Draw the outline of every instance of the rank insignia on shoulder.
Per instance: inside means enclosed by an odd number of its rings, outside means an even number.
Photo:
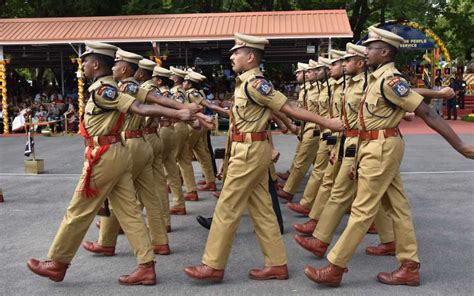
[[[138,91],[138,85],[132,82],[126,82],[120,87],[120,91],[133,95],[137,93]]]
[[[273,85],[268,81],[264,79],[257,79],[252,83],[252,87],[256,89],[257,91],[263,95],[267,96],[268,95],[272,92],[273,88]]]
[[[397,95],[400,97],[404,97],[407,96],[410,90],[410,87],[407,82],[399,77],[395,77],[388,82],[388,86],[392,88],[392,89],[395,93]]]
[[[175,100],[181,103],[184,103],[185,99],[182,95],[183,94],[178,93],[176,94],[173,95],[173,96]]]
[[[161,96],[162,94],[162,93],[158,88],[154,88],[153,90],[155,94],[156,95],[157,95]]]
[[[113,100],[116,99],[117,95],[117,89],[114,87],[110,85],[102,85],[97,91],[96,93],[101,96],[105,99],[109,100]]]

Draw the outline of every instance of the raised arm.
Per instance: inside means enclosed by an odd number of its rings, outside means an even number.
[[[184,109],[178,110],[165,107],[158,105],[154,105],[142,104],[135,100],[130,107],[130,111],[137,114],[144,116],[154,117],[163,116],[178,119],[184,121],[191,121],[196,119],[195,112],[189,109]]]
[[[429,126],[436,131],[447,140],[448,143],[456,150],[463,155],[468,158],[474,159],[474,146],[463,142],[459,137],[446,122],[443,118],[438,115],[425,103],[422,101],[415,111],[415,114],[421,117],[425,122]]]
[[[343,124],[341,120],[337,118],[331,119],[322,117],[316,114],[296,106],[287,102],[283,106],[279,111],[283,113],[290,116],[304,121],[313,122],[323,126],[334,131],[339,131],[343,130]]]

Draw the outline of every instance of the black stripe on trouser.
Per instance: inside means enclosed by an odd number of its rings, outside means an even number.
[[[274,181],[272,180],[270,172],[269,173],[269,192],[271,196],[272,200],[272,204],[275,214],[277,218],[281,234],[283,234],[284,230],[283,219],[281,212],[279,201],[276,190],[274,185]]]
[[[209,129],[207,132],[207,143],[211,158],[212,161],[211,162],[213,167],[214,175],[215,177],[218,173],[217,172],[217,168],[214,154],[214,150],[213,149],[210,134],[211,136],[211,132]]]

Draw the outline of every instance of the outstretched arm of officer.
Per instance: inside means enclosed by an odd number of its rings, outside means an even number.
[[[280,111],[294,118],[309,122],[313,122],[323,126],[333,131],[339,131],[343,130],[343,125],[342,121],[338,118],[333,118],[333,119],[322,117],[316,114],[301,108],[287,102],[283,106]]]
[[[287,127],[283,122],[283,121],[278,118],[274,113],[271,120],[275,123],[282,133],[286,134],[288,132],[288,128]]]
[[[421,104],[415,109],[415,114],[421,117],[425,122],[429,126],[436,131],[447,140],[450,145],[456,150],[467,158],[474,159],[474,145],[468,144],[462,141],[459,137],[446,122],[444,119],[437,114],[425,103],[421,101]]]
[[[193,113],[200,112],[202,108],[198,105],[194,103],[188,104],[184,104],[177,102],[176,101],[162,96],[158,94],[154,91],[149,91],[146,97],[146,102],[148,103],[152,103],[162,105],[162,106],[170,108],[179,110],[182,109],[190,109]]]
[[[296,134],[296,135],[300,133],[300,128],[294,124],[292,122],[284,113],[278,111],[274,111],[274,118],[275,120],[279,120],[284,126],[294,134]],[[280,126],[279,124],[280,128],[283,128]]]
[[[201,105],[211,110],[220,114],[224,114],[222,115],[227,116],[229,115],[229,110],[223,108],[214,104],[210,103],[205,100],[204,99],[201,103]]]
[[[454,90],[450,87],[445,87],[440,90],[436,90],[421,88],[413,88],[411,89],[424,97],[429,98],[436,98],[449,99],[454,98],[455,94]]]
[[[165,107],[158,105],[141,104],[136,100],[130,105],[129,111],[144,116],[154,117],[163,116],[178,119],[184,121],[191,121],[196,119],[196,115],[194,111],[189,109],[184,109],[178,110]]]

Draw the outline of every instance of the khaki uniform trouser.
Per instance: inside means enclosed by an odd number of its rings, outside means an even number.
[[[208,183],[215,182],[215,176],[212,164],[212,160],[208,146],[207,141],[207,129],[203,128],[197,130],[190,128],[189,144],[193,152],[201,166],[207,184]]]
[[[153,149],[154,155],[152,166],[154,178],[156,184],[157,194],[161,202],[162,210],[164,219],[166,226],[171,226],[168,193],[167,186],[163,163],[162,159],[163,155],[163,142],[161,138],[156,134],[151,134],[145,135],[145,139],[151,145]]]
[[[403,158],[404,142],[400,137],[392,137],[384,139],[382,132],[379,139],[371,141],[362,141],[359,148],[358,183],[357,194],[352,206],[351,214],[346,228],[335,245],[330,252],[327,257],[330,262],[342,267],[346,267],[375,217],[379,211],[381,204],[385,210],[387,215],[392,219],[396,245],[396,257],[398,262],[411,261],[419,262],[417,254],[417,243],[411,215],[410,206],[404,192],[400,171],[400,164]]]
[[[137,202],[146,209],[148,226],[151,241],[152,245],[160,245],[168,243],[165,221],[164,221],[161,201],[157,193],[157,189],[152,167],[153,159],[153,149],[149,143],[142,138],[126,139],[126,146],[132,156],[132,178],[136,191]],[[112,205],[110,217],[101,217],[101,224],[98,244],[102,246],[111,247],[116,245],[117,238],[119,231],[120,225],[114,213],[115,209]]]
[[[323,178],[324,172],[328,164],[329,158],[329,149],[326,142],[320,139],[315,161],[312,171],[307,183],[302,197],[300,201],[301,205],[309,209],[311,209],[318,192],[320,186]]]
[[[212,224],[203,256],[202,263],[216,269],[225,269],[231,249],[234,237],[244,210],[247,209],[255,230],[259,244],[264,256],[265,266],[277,266],[286,264],[287,260],[285,248],[280,232],[276,216],[272,206],[272,201],[268,189],[268,170],[271,163],[271,147],[267,140],[250,143],[233,143],[225,182],[214,212]]]
[[[197,188],[195,180],[194,171],[192,164],[192,157],[188,139],[189,139],[190,130],[188,128],[187,124],[180,122],[175,124],[176,140],[176,159],[180,169],[183,179],[184,184],[186,188],[186,192],[190,192],[197,191]],[[180,203],[184,208],[185,201],[183,196],[183,200],[173,200],[174,204],[177,208]]]
[[[184,203],[184,196],[182,190],[182,184],[180,175],[180,171],[178,165],[176,161],[176,134],[173,126],[168,127],[160,128],[159,132],[162,142],[166,144],[166,148],[163,149],[163,162],[165,170],[165,175],[170,187],[173,199],[174,206],[181,208],[185,206]]]
[[[295,156],[293,160],[289,178],[287,180],[283,189],[286,192],[294,195],[312,163],[315,161],[316,155],[318,151],[319,141],[319,137],[313,137],[313,128],[312,128],[305,131],[301,140],[298,144],[296,151]]]
[[[337,173],[337,169],[338,165],[334,164],[334,165],[328,162],[318,191],[315,199],[311,208],[311,210],[308,216],[314,220],[319,220],[319,216],[320,216],[323,210],[325,205],[331,194],[331,190],[334,182],[334,178]]]
[[[88,165],[85,160],[83,171],[69,206],[49,251],[48,255],[49,259],[60,262],[67,263],[71,262],[97,212],[107,197],[128,239],[138,263],[143,264],[154,260],[154,255],[147,229],[142,216],[140,207],[136,200],[134,185],[132,179],[132,161],[130,152],[127,148],[118,143],[110,146],[107,152],[103,154],[100,160],[93,168],[91,179],[91,187],[99,190],[97,196],[90,198],[83,197],[81,193],[84,183],[84,179]]]
[[[340,168],[332,188],[330,196],[322,212],[318,217],[318,224],[312,236],[328,244],[332,243],[332,238],[346,211],[350,207],[355,195],[358,181],[349,179],[349,174],[352,165],[355,165],[355,157],[344,157],[341,164]],[[375,223],[381,242],[386,243],[394,241],[393,225],[391,220],[386,214],[381,206],[375,218]],[[353,145],[357,145],[358,141],[357,137],[346,138],[344,151],[346,151],[347,147]]]

